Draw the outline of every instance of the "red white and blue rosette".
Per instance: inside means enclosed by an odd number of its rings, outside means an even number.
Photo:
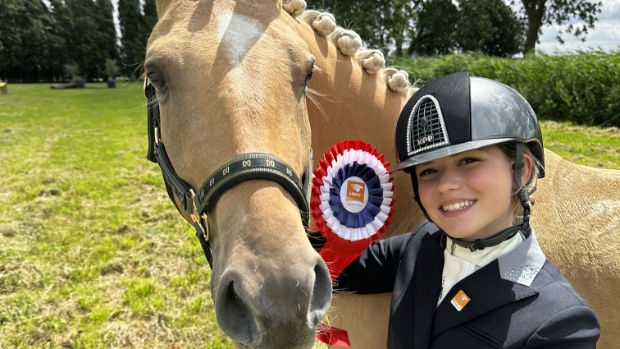
[[[319,162],[319,167],[314,172],[312,196],[310,206],[312,215],[326,242],[320,253],[328,265],[333,281],[337,278],[344,268],[360,255],[367,246],[380,237],[392,220],[394,199],[391,172],[388,162],[384,160],[384,156],[369,144],[358,140],[346,140],[333,145]]]

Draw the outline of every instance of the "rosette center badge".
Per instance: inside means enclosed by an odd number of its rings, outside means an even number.
[[[344,208],[348,211],[352,213],[357,213],[361,211],[365,208],[368,201],[368,193],[366,189],[366,184],[360,177],[353,176],[345,180],[344,185],[345,190],[341,190],[340,198]]]

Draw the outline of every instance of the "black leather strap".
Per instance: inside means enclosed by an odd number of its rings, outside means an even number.
[[[198,192],[196,206],[199,212],[210,212],[218,199],[224,192],[235,185],[247,180],[254,179],[264,179],[274,181],[282,186],[291,194],[297,205],[301,209],[304,226],[308,226],[308,204],[302,183],[291,167],[276,157],[272,155],[264,153],[249,153],[240,155],[218,168],[204,183]]]
[[[181,209],[175,204],[174,195],[180,200],[183,210],[192,216],[194,228],[209,265],[213,268],[213,259],[209,241],[209,224],[206,218],[222,194],[235,185],[247,180],[260,179],[275,181],[288,191],[295,201],[301,212],[301,216],[304,227],[308,228],[309,213],[310,179],[312,167],[312,153],[304,177],[300,180],[291,167],[281,160],[272,155],[264,153],[249,153],[240,155],[218,168],[202,185],[196,196],[190,185],[177,175],[169,159],[164,145],[160,136],[160,113],[155,94],[155,88],[145,79],[145,94],[148,100],[148,137],[149,141],[147,159],[153,162],[157,162],[161,170],[169,197],[182,215]]]
[[[473,242],[469,242],[451,238],[450,239],[459,246],[467,248],[473,252],[477,250],[482,250],[486,248],[498,245],[504,241],[508,240],[513,237],[522,230],[522,225],[516,225],[505,229],[491,236],[484,239],[477,239]],[[529,235],[529,231],[523,233],[526,239]]]
[[[144,91],[147,98],[147,128],[148,142],[147,159],[152,162],[157,162],[154,149],[155,143],[155,135],[156,133],[155,128],[160,128],[160,118],[159,109],[156,98],[155,89],[152,85],[147,83],[149,79],[145,78],[145,84]]]

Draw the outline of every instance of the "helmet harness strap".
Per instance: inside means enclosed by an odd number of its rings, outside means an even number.
[[[525,165],[523,160],[524,156],[523,144],[518,142],[516,144],[516,149],[515,162],[512,167],[513,168],[514,176],[515,181],[519,189],[518,194],[521,205],[523,208],[523,219],[522,230],[526,238],[529,237],[531,230],[529,222],[530,218],[530,214],[531,204],[529,197],[535,190],[534,187],[531,192],[528,192],[522,182],[521,177],[521,172]]]

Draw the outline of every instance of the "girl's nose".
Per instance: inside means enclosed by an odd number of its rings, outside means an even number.
[[[459,172],[455,170],[450,169],[446,169],[442,171],[439,177],[437,185],[439,192],[444,193],[454,190],[458,189],[461,185],[461,177]]]

